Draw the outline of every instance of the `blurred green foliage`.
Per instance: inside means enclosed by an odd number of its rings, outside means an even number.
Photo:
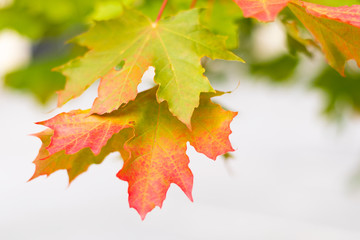
[[[0,10],[0,29],[9,28],[16,30],[21,34],[36,40],[46,37],[62,35],[62,33],[75,25],[84,24],[84,20],[93,10],[95,0],[54,0],[50,1],[44,0],[35,0],[31,1],[25,0],[15,0],[11,5],[5,8]]]
[[[299,62],[299,58],[295,56],[287,55],[283,55],[281,56],[276,58],[269,61],[257,63],[254,63],[250,65],[250,72],[252,75],[259,76],[267,77],[269,79],[274,82],[280,83],[289,80],[290,78],[293,74]]]
[[[344,112],[350,110],[360,114],[360,72],[352,69],[348,66],[346,70],[346,77],[341,76],[337,71],[326,65],[321,72],[313,79],[312,83],[312,87],[321,90],[325,94],[327,102],[325,107],[324,112],[330,116],[336,118],[341,118]]]
[[[20,34],[29,38],[33,43],[31,61],[26,65],[10,73],[5,76],[5,86],[25,92],[30,92],[42,103],[46,103],[54,94],[58,90],[64,88],[65,77],[59,73],[52,71],[52,69],[67,62],[73,58],[84,53],[84,50],[74,46],[65,44],[69,39],[86,30],[93,20],[105,20],[120,15],[123,10],[123,6],[131,4],[131,0],[116,1],[112,0],[54,0],[50,1],[44,0],[15,0],[12,4],[0,10],[0,30],[5,29],[11,29],[16,31]]]
[[[5,77],[5,85],[25,92],[30,92],[38,99],[40,103],[44,104],[52,97],[55,92],[64,88],[65,82],[65,77],[60,73],[52,70],[52,69],[65,63],[75,57],[83,54],[87,50],[77,46],[69,45],[60,45],[55,43],[56,46],[62,46],[58,49],[56,51],[52,45],[51,50],[41,54],[38,53],[28,65],[12,72],[7,74]],[[44,46],[44,42],[42,46]]]
[[[323,5],[328,6],[336,7],[341,6],[348,5],[348,6],[352,5],[357,4],[360,2],[359,0],[345,0],[347,1],[339,0],[306,0],[306,2],[309,2]]]
[[[27,92],[29,91],[33,93],[36,98],[42,103],[45,104],[52,96],[55,91],[60,90],[64,87],[65,83],[65,77],[60,74],[60,73],[49,71],[48,70],[65,62],[59,61],[56,59],[52,60],[48,59],[44,61],[38,60],[34,61],[25,67],[10,73],[6,75],[5,81],[5,85],[9,86],[16,89]]]

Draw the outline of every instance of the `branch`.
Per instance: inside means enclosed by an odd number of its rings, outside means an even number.
[[[190,9],[194,8],[196,6],[197,0],[192,0],[190,7]]]

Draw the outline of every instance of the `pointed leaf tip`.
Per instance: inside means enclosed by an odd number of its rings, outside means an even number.
[[[95,164],[100,164],[110,152],[120,151],[121,155],[126,157],[126,155],[119,146],[123,146],[125,142],[129,140],[133,136],[133,132],[131,129],[127,128],[114,135],[107,143],[102,149],[100,153],[96,157],[93,153],[89,148],[83,149],[78,152],[74,154],[66,154],[64,150],[50,155],[46,147],[50,144],[53,134],[53,130],[49,129],[46,130],[37,134],[42,141],[42,145],[36,158],[33,163],[34,163],[36,167],[33,176],[28,180],[30,181],[40,176],[44,175],[48,176],[55,172],[59,170],[67,170],[69,178],[69,185],[75,179],[82,173],[86,171],[90,165]]]
[[[68,113],[62,113],[48,120],[37,123],[46,126],[54,130],[54,134],[51,139],[51,142],[47,148],[50,154],[53,154],[60,151],[65,150],[67,155],[76,153],[82,149],[89,147],[95,155],[99,154],[102,148],[113,135],[121,131],[122,129],[132,127],[128,118],[114,118],[110,115],[103,116],[101,117],[97,115],[89,115],[89,110],[75,110]]]

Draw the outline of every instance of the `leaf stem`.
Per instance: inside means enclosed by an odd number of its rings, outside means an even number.
[[[190,9],[194,8],[196,6],[197,0],[192,0],[190,7]]]
[[[156,21],[157,23],[159,21],[165,8],[167,4],[168,0],[164,0],[158,14]]]

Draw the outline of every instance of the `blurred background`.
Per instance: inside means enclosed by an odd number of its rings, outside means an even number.
[[[360,73],[354,62],[349,62],[346,69],[347,77],[342,77],[327,65],[317,46],[285,8],[275,23],[263,24],[242,17],[240,9],[231,1],[215,0],[212,9],[221,9],[215,15],[209,6],[203,20],[213,31],[228,36],[227,45],[248,62],[244,64],[203,59],[207,75],[216,89],[233,92],[214,99],[230,110],[240,112],[231,125],[233,133],[230,138],[236,151],[213,161],[198,153],[189,144],[190,167],[194,173],[193,204],[189,201],[177,186],[171,185],[162,209],[156,208],[142,222],[134,209],[128,207],[127,183],[119,180],[115,175],[123,167],[119,154],[112,154],[100,165],[92,166],[69,186],[66,171],[59,171],[47,178],[43,176],[27,183],[36,166],[32,163],[41,145],[38,139],[29,135],[45,129],[34,124],[64,111],[89,108],[97,94],[97,82],[80,97],[57,109],[55,92],[63,88],[65,81],[61,74],[50,70],[84,53],[85,49],[64,42],[87,29],[94,20],[106,20],[118,16],[124,9],[124,5],[135,6],[154,19],[162,1],[148,1],[52,0],[23,0],[7,1],[1,0],[0,6],[0,239],[219,239],[280,240],[297,239],[360,240]],[[189,0],[170,1],[165,14],[171,15],[175,10],[188,8]],[[148,69],[138,90],[144,90],[153,84],[153,69]],[[336,6],[336,1],[310,1]],[[294,34],[294,26],[304,34],[301,38]],[[200,6],[208,1],[198,1]]]

